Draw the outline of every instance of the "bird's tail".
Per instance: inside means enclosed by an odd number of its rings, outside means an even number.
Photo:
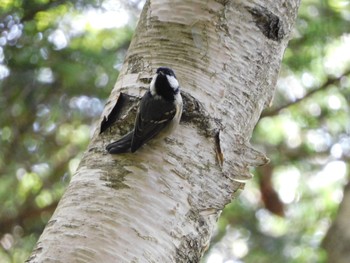
[[[119,140],[109,144],[106,146],[106,150],[111,154],[116,154],[125,153],[130,151],[133,135],[133,131],[130,132],[121,138]]]

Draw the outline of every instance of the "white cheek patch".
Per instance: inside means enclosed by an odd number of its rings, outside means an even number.
[[[179,84],[176,78],[173,76],[166,75],[167,78],[169,83],[173,90],[175,90],[179,88]]]
[[[155,88],[155,83],[157,76],[157,74],[155,74],[152,79],[151,83],[150,84],[150,91],[153,97],[154,96],[157,94]]]

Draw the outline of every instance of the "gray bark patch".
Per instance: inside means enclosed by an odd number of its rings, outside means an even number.
[[[261,6],[260,6],[252,8],[253,7],[246,7],[249,12],[253,17],[256,25],[265,36],[270,39],[276,41],[281,41],[285,35],[282,22],[280,18],[266,8]]]

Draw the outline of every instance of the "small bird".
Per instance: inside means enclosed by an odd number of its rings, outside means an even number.
[[[154,75],[150,84],[150,88],[144,95],[141,100],[138,110],[135,122],[134,129],[117,141],[107,145],[106,150],[111,154],[116,154],[125,153],[130,151],[133,153],[137,150],[144,144],[154,138],[161,139],[169,135],[177,126],[181,117],[183,104],[178,81],[173,70],[166,67],[159,67]]]

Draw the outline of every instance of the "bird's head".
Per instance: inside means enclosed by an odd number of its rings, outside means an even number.
[[[179,83],[173,70],[169,68],[165,67],[159,67],[156,72],[151,82],[150,89],[152,96],[159,97],[159,96],[166,100],[174,100],[174,96],[179,92]]]

